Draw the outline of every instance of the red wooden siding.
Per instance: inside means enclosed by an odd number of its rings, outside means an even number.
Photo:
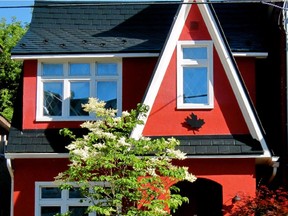
[[[61,172],[67,169],[67,159],[18,159],[13,161],[14,177],[14,216],[23,216],[23,214],[27,215],[34,215],[35,199],[35,181],[52,181],[53,183],[55,177]]]
[[[134,109],[138,103],[141,103],[145,92],[149,82],[154,69],[158,58],[127,58],[122,60],[123,68],[123,90],[122,95],[123,93],[122,102],[123,106],[122,111]]]
[[[214,61],[214,108],[206,110],[195,109],[185,110],[178,110],[176,106],[176,74],[177,68],[176,49],[175,49],[162,83],[143,132],[144,135],[189,135],[194,133],[182,126],[185,120],[192,112],[200,118],[204,119],[205,123],[196,135],[208,135],[215,134],[219,135],[230,134],[244,134],[248,133],[248,129],[234,95],[231,87],[217,53],[215,49],[213,54],[214,56],[213,63]],[[185,25],[180,36],[180,40],[210,40],[210,37],[197,6],[193,5]],[[197,29],[190,29],[191,25],[194,21],[197,22]],[[244,62],[243,62],[240,67],[244,69],[251,67]],[[249,80],[249,73],[245,73],[246,80]]]
[[[199,178],[204,178],[212,180],[222,185],[223,187],[223,205],[231,205],[232,198],[238,193],[243,193],[252,195],[255,193],[256,183],[254,165],[254,159],[188,159],[183,161],[174,162],[175,164],[180,165],[189,166],[189,171],[196,175]],[[63,159],[17,159],[13,161],[14,177],[14,216],[23,216],[23,210],[25,210],[25,215],[34,215],[35,199],[35,181],[54,181],[54,177],[60,172],[64,171],[67,166],[67,160]]]
[[[123,81],[123,95],[122,99],[123,105],[123,110],[129,110],[132,108],[136,108],[137,103],[141,102],[157,60],[157,58],[128,58],[123,60]],[[37,75],[37,60],[24,60],[24,78],[23,101],[23,129],[35,129],[58,128],[69,127],[74,128],[78,128],[81,122],[76,121],[70,122],[36,122],[36,87],[37,83],[36,79]]]

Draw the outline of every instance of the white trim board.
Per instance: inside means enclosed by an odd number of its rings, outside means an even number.
[[[57,54],[51,55],[47,54],[39,55],[41,54],[29,55],[16,55],[18,54],[12,55],[12,57],[10,58],[17,60],[23,60],[42,59],[66,59],[89,58],[123,58],[146,57],[158,57],[159,55],[159,53],[111,53],[103,54],[99,53],[101,54]]]

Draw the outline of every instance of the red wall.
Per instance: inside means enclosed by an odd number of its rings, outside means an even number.
[[[190,172],[198,178],[205,178],[216,182],[222,185],[223,189],[223,209],[231,207],[232,203],[232,199],[237,193],[239,196],[248,195],[252,196],[255,195],[256,189],[255,164],[255,159],[185,159],[187,160],[174,162],[174,164],[182,166],[188,166]]]
[[[15,159],[12,163],[13,168],[14,172],[14,216],[21,216],[25,215],[30,216],[34,215],[35,197],[35,181],[54,181],[54,179],[58,174],[66,169],[67,159]]]
[[[123,95],[122,99],[123,105],[123,110],[129,110],[136,107],[136,105],[142,101],[142,98],[149,82],[152,73],[158,58],[131,58],[123,59],[122,65],[123,77]],[[36,122],[36,88],[37,82],[36,78],[37,74],[37,60],[24,60],[24,77],[23,100],[23,129],[34,129],[57,128],[61,128],[65,127],[78,128],[81,122],[74,121],[70,122]]]
[[[122,107],[123,111],[127,110],[135,109],[137,104],[142,102],[143,97],[146,90],[152,74],[154,70],[158,58],[127,58],[122,60],[123,68],[123,88]]]
[[[207,135],[244,134],[248,133],[248,129],[237,102],[218,55],[215,48],[213,52],[214,58],[213,65],[214,69],[214,108],[206,110],[202,109],[178,110],[176,104],[176,94],[177,90],[176,81],[177,62],[176,57],[176,47],[174,52],[151,111],[144,129],[143,134],[148,136],[155,135],[165,135],[169,136],[184,135]],[[192,9],[189,15],[180,37],[180,40],[211,40],[204,22],[196,5],[192,5]],[[182,126],[185,120],[192,112],[200,118],[204,119],[205,123],[199,131],[192,131]],[[254,84],[254,73],[249,73],[250,71],[254,72],[253,62],[249,61],[247,65],[244,59],[243,61],[239,61],[241,64],[241,69],[250,69],[244,74],[246,80],[252,79],[250,87]],[[197,22],[198,24],[196,29],[190,30],[191,22]]]
[[[230,205],[232,199],[237,193],[254,195],[256,186],[254,166],[255,162],[254,159],[185,159],[187,160],[174,162],[174,164],[180,165],[189,166],[189,171],[199,178],[206,178],[215,181],[223,186],[223,205]],[[12,164],[14,171],[14,216],[23,216],[23,211],[25,211],[25,215],[34,215],[35,197],[35,181],[53,181],[55,176],[66,169],[67,159],[14,159]]]
[[[255,106],[256,104],[256,67],[255,69],[256,60],[255,58],[249,57],[242,58],[240,57],[241,58],[236,58],[237,65],[239,69],[245,84],[250,96]]]

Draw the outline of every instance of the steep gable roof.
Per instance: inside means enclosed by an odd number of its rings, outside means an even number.
[[[47,7],[44,5],[55,3],[54,1],[36,1],[36,7],[33,13],[33,17],[30,29],[13,51],[13,56],[22,55],[35,55],[89,53],[154,52],[160,52],[165,43],[167,35],[171,37],[169,30],[174,21],[174,17],[178,17],[176,23],[186,15],[182,13],[177,13],[179,3],[168,5],[150,3],[140,4],[137,2],[121,5],[112,3],[101,5],[102,1],[98,4],[74,7],[68,8],[67,2],[56,2],[64,6],[56,7]],[[187,137],[178,137],[181,142],[180,148],[192,155],[262,155],[269,156],[265,140],[261,138],[261,130],[258,126],[258,130],[253,132],[253,137],[226,136],[194,137],[196,139],[191,140]],[[57,130],[53,129],[41,130],[22,130],[21,125],[22,113],[20,109],[17,118],[12,123],[12,127],[11,134],[7,152],[12,154],[15,153],[64,153],[68,151],[64,148],[68,141],[61,142],[61,145],[55,146],[56,140],[61,138]],[[250,44],[242,40],[242,35],[233,34],[233,30],[228,28],[224,28],[225,34],[227,38],[231,37],[233,40],[228,41],[232,51],[240,51],[237,47],[235,41],[243,47],[245,47],[245,51],[263,51],[264,44],[260,44],[261,49],[256,49],[258,46],[246,46]],[[236,77],[231,78],[239,81],[239,76],[237,79],[237,71],[227,45],[221,39],[221,44],[217,46],[218,51],[227,56],[226,68],[227,74],[233,72]],[[157,74],[163,65],[165,68],[165,48],[155,74],[153,82],[158,82],[154,79],[160,78]],[[228,19],[224,16],[220,16],[220,22],[228,26],[233,25],[234,19]],[[228,3],[226,7],[216,9],[216,13],[230,14]],[[254,42],[255,35],[253,29],[249,34],[248,39]],[[211,12],[205,4],[203,13]],[[242,88],[242,93],[236,93],[241,99],[243,93],[247,97]],[[122,10],[126,15],[123,17],[117,13]],[[236,92],[239,91],[238,86],[239,82],[234,86]],[[255,117],[253,123],[249,123],[254,131]],[[251,113],[251,106],[248,101],[249,107],[248,117]],[[206,18],[215,18],[210,13]],[[180,7],[191,7],[185,3]],[[76,2],[82,4],[92,3],[90,2]],[[22,104],[15,106],[21,109]],[[151,88],[147,95],[151,96]],[[219,33],[216,29],[209,30]],[[169,39],[166,43],[166,48],[168,47]],[[250,22],[246,18],[243,22]],[[213,21],[206,20],[206,24]],[[239,12],[235,9],[234,14]],[[218,28],[218,26],[209,26],[211,27]],[[251,6],[247,4],[247,9]],[[107,16],[112,18],[107,20]],[[256,142],[253,140],[256,136]],[[120,47],[119,44],[124,43]],[[221,45],[224,46],[223,51]]]
[[[229,81],[248,128],[253,139],[257,140],[261,145],[264,151],[263,157],[272,157],[265,141],[262,129],[257,117],[253,106],[250,100],[234,60],[228,44],[226,43],[225,38],[217,20],[215,19],[216,15],[212,13],[211,8],[206,4],[196,4],[208,29],[210,35],[214,43],[215,48],[219,56],[227,77]],[[167,69],[179,39],[187,18],[192,7],[197,7],[191,0],[184,0],[184,4],[182,4],[176,19],[172,28],[171,33],[168,37],[161,56],[155,71],[153,79],[145,96],[143,103],[150,107],[147,117],[142,118],[146,124],[150,112],[154,104],[162,82],[167,71]],[[132,133],[132,137],[139,138],[142,134],[145,127],[145,123],[144,125],[138,125]],[[204,3],[204,0],[200,0],[199,3]]]

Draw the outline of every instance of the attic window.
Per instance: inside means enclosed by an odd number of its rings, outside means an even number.
[[[177,108],[182,109],[209,109],[213,108],[213,99],[214,101],[213,90],[213,46],[211,41],[179,41],[177,47]]]
[[[49,62],[39,62],[37,98],[37,120],[42,121],[59,120],[63,121],[68,120],[88,120],[94,117],[94,116],[82,110],[82,104],[88,103],[88,97],[95,97],[106,102],[106,107],[116,109],[121,113],[121,84],[121,62],[114,60],[116,61],[102,62],[63,62],[59,63]]]

